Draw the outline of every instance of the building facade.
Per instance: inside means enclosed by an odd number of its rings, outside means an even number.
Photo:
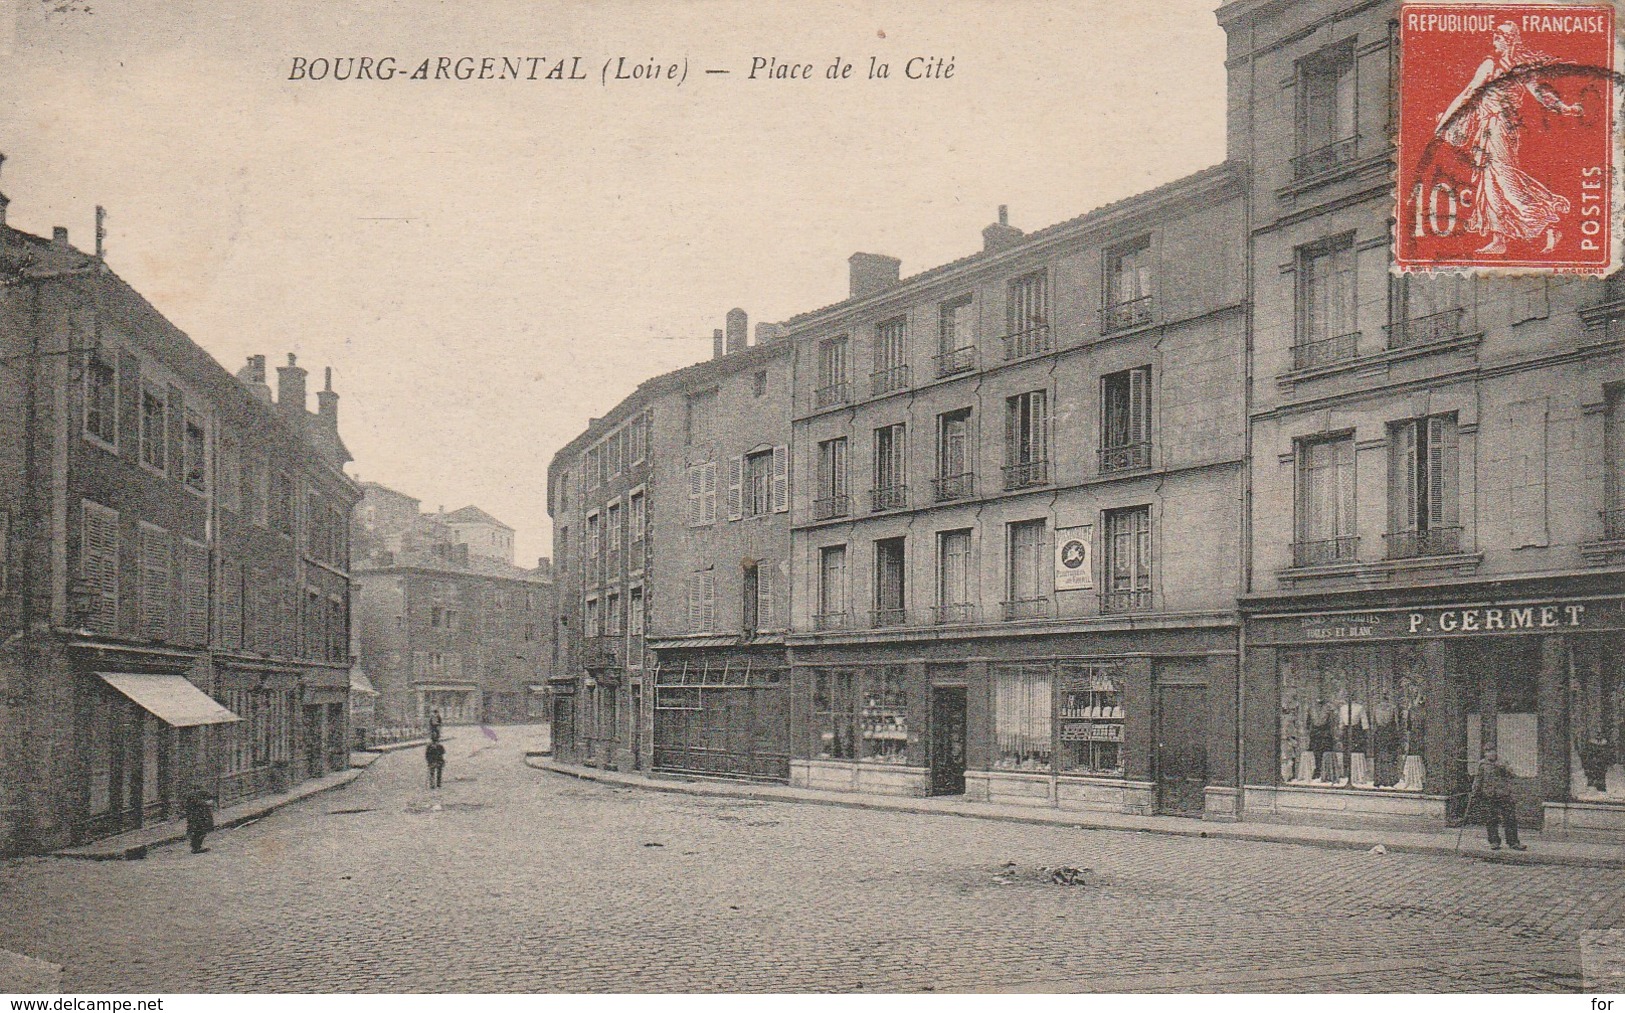
[[[796,363],[793,437],[793,783],[814,787],[905,794],[962,794],[974,799],[1065,808],[1234,815],[1240,501],[1245,429],[1241,422],[1245,334],[1241,175],[1226,164],[1028,236],[1001,220],[985,230],[982,253],[899,282],[896,260],[865,254],[852,257],[850,300],[788,322]]]
[[[348,767],[348,524],[358,491],[342,470],[349,458],[337,431],[337,395],[328,383],[315,414],[307,411],[305,372],[290,356],[273,399],[259,356],[235,378],[94,257],[74,249],[60,228],[49,241],[6,227],[0,216],[0,470],[0,545],[0,669],[4,682],[7,851],[27,853],[92,839],[175,816],[184,790],[199,783],[226,802],[289,787],[294,781]]]
[[[1392,136],[1396,113],[1397,5],[1245,2],[1218,11],[1229,40],[1231,157],[1251,165],[1252,356],[1249,572],[1244,713],[1246,818],[1439,826],[1461,818],[1481,750],[1492,746],[1513,771],[1521,820],[1557,834],[1625,834],[1625,671],[1621,658],[1621,395],[1625,304],[1618,278],[1392,275]]]
[[[523,722],[529,718],[536,699],[542,698],[552,664],[553,584],[550,562],[544,558],[530,571],[512,564],[512,529],[476,507],[421,514],[419,500],[373,482],[363,483],[355,579],[358,590],[358,636],[360,665],[375,692],[373,721],[380,727],[423,726],[437,709],[447,724]]]

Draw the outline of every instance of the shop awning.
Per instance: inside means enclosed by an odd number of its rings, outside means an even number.
[[[190,727],[240,721],[240,717],[205,694],[183,676],[175,674],[116,673],[98,672],[98,676],[119,692],[156,717],[174,727]]]
[[[656,650],[700,649],[735,646],[739,644],[739,638],[732,636],[717,636],[715,637],[692,637],[679,639],[659,640],[649,640],[648,648]]]
[[[357,666],[350,669],[349,676],[349,689],[351,693],[357,693],[375,696],[379,694],[361,668]]]

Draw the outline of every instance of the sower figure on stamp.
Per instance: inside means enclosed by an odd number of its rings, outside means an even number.
[[[441,787],[443,772],[445,764],[445,746],[436,738],[427,745],[425,753],[427,767],[429,787],[434,790]]]
[[[1565,115],[1580,116],[1582,106],[1563,102],[1556,92],[1537,77],[1540,68],[1553,62],[1551,57],[1527,47],[1516,24],[1507,21],[1497,27],[1492,36],[1493,54],[1483,61],[1470,81],[1438,118],[1436,134],[1452,145],[1471,149],[1473,199],[1466,230],[1491,238],[1477,253],[1505,254],[1508,239],[1535,240],[1545,234],[1544,254],[1554,250],[1562,234],[1553,226],[1572,209],[1568,198],[1554,193],[1520,167],[1519,148],[1523,124],[1521,109],[1525,91],[1546,109]]]
[[[210,850],[203,845],[206,834],[214,829],[212,809],[213,797],[200,785],[194,785],[188,792],[183,801],[183,812],[192,854],[203,853]]]
[[[1499,762],[1494,749],[1485,749],[1471,790],[1485,811],[1489,847],[1493,850],[1501,850],[1501,831],[1504,826],[1507,845],[1514,850],[1522,851],[1527,849],[1519,840],[1514,800],[1512,796],[1512,775],[1508,767]]]

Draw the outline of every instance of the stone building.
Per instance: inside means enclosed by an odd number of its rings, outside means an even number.
[[[1245,818],[1438,826],[1461,816],[1476,759],[1492,745],[1513,771],[1521,819],[1553,833],[1625,835],[1625,614],[1619,599],[1625,548],[1622,501],[1625,291],[1615,279],[1390,274],[1398,5],[1236,1],[1218,11],[1229,40],[1229,156],[1251,165],[1251,450],[1244,716]]]
[[[422,514],[419,500],[374,482],[366,482],[359,514],[356,580],[360,666],[376,693],[373,718],[376,726],[423,725],[436,709],[447,724],[520,722],[526,720],[551,671],[552,579],[548,559],[528,570],[512,564],[512,529],[476,507]],[[475,554],[475,545],[495,554]]]
[[[897,260],[865,253],[852,256],[850,299],[786,322],[795,351],[792,524],[793,784],[904,795],[961,794],[980,800],[1065,808],[1234,815],[1237,555],[1244,453],[1243,390],[1245,333],[1242,174],[1228,163],[1028,235],[1008,224],[1003,208],[977,254],[899,281]]]
[[[41,850],[107,835],[173,816],[187,786],[200,782],[227,803],[348,766],[349,514],[360,492],[342,470],[349,458],[337,430],[337,399],[329,381],[313,414],[306,409],[306,373],[290,356],[272,397],[261,356],[234,377],[93,256],[72,247],[63,228],[48,241],[5,226],[0,201],[0,490],[0,669],[3,697],[6,850]]]

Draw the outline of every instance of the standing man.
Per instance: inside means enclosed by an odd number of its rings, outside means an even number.
[[[212,810],[213,799],[201,785],[194,785],[188,792],[183,802],[183,810],[192,854],[199,854],[209,851],[204,845],[205,835],[214,829]]]
[[[1501,850],[1501,829],[1504,825],[1507,845],[1514,850],[1522,851],[1527,849],[1519,840],[1514,801],[1512,795],[1512,775],[1509,769],[1498,761],[1495,749],[1485,749],[1473,787],[1485,810],[1488,840],[1491,850]]]
[[[436,738],[426,746],[425,756],[427,764],[429,785],[430,789],[437,789],[441,787],[443,771],[445,764],[445,746]]]

